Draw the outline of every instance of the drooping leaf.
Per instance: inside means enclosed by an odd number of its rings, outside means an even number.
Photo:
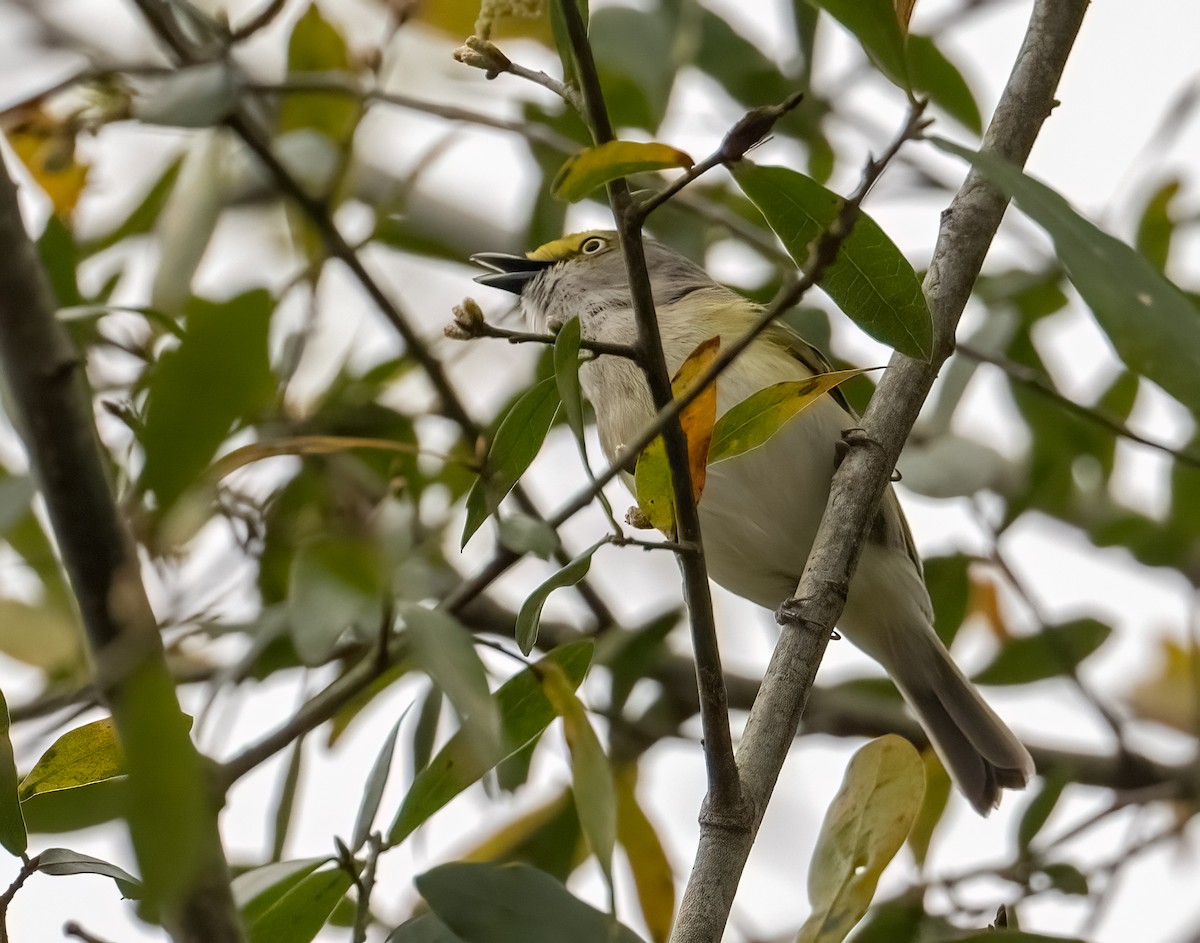
[[[860,212],[850,235],[843,242],[837,259],[827,268],[819,284],[839,306],[864,332],[912,357],[928,360],[932,353],[932,320],[917,274],[896,245],[869,215]],[[742,160],[731,169],[738,185],[757,207],[798,265],[805,265],[811,244],[839,216],[844,202],[841,197],[800,173],[781,167],[761,167]]]
[[[416,828],[452,799],[504,759],[514,754],[540,734],[556,716],[543,688],[542,671],[545,665],[557,665],[575,687],[585,675],[593,653],[593,644],[586,639],[555,649],[529,669],[523,670],[503,684],[492,696],[500,719],[500,734],[487,754],[480,753],[473,742],[460,730],[443,747],[424,769],[418,773],[398,812],[388,837],[388,843],[393,846],[404,840]]]
[[[569,893],[564,886],[548,875],[524,865],[498,865],[467,863],[451,863],[435,868],[416,878],[416,886],[435,914],[455,933],[467,941],[487,941],[491,943],[562,943],[568,927],[571,943],[639,943],[638,936],[608,915],[591,907]]]
[[[586,710],[574,690],[574,686],[557,666],[550,665],[544,673],[544,690],[556,713],[562,718],[564,735],[571,755],[572,789],[582,831],[608,882],[612,883],[612,857],[616,840],[617,818],[616,799],[611,766],[597,735],[588,718]]]
[[[859,40],[865,53],[889,79],[902,88],[909,88],[905,48],[905,33],[891,0],[808,0],[815,6],[826,11]]]
[[[42,669],[50,676],[70,676],[75,668],[82,665],[84,658],[82,639],[77,617],[65,600],[54,599],[37,606],[12,599],[0,599],[0,651],[13,658]],[[31,515],[29,519],[30,530],[39,526]]]
[[[973,151],[937,138],[931,139],[938,147],[971,163],[1049,234],[1063,267],[1125,364],[1157,383],[1191,409],[1200,412],[1200,312],[1187,296],[1137,251],[1098,228],[1074,210],[1062,196],[993,153]]]
[[[992,661],[974,676],[973,681],[978,684],[1021,684],[1058,676],[1071,671],[1105,642],[1111,633],[1111,627],[1095,619],[1083,618],[1047,627],[1037,634],[1014,638],[1000,650]]]
[[[535,384],[518,399],[498,427],[487,458],[486,473],[476,481],[467,497],[467,516],[460,545],[464,546],[514,486],[536,456],[559,408],[555,377],[550,377]]]
[[[577,584],[586,576],[590,568],[592,555],[608,541],[604,539],[594,544],[538,586],[524,601],[518,613],[515,625],[515,637],[523,654],[529,655],[536,643],[542,610],[548,597],[555,589]]]
[[[788,422],[830,390],[850,378],[868,372],[860,368],[820,374],[803,380],[781,382],[761,390],[729,409],[716,424],[709,452],[709,460],[711,464],[730,459],[763,445]]]
[[[289,76],[303,76],[326,72],[350,72],[350,54],[346,41],[334,24],[324,17],[315,1],[296,22],[288,41],[287,66]],[[284,96],[277,127],[281,133],[302,129],[318,131],[340,146],[347,143],[358,121],[362,106],[354,97],[334,93],[307,92]]]
[[[376,637],[383,614],[384,575],[377,548],[363,539],[332,535],[323,535],[304,544],[296,552],[291,568],[288,595],[288,627],[297,654],[305,664],[316,665],[324,662],[342,635],[348,630],[356,632],[360,638]]]
[[[104,718],[65,732],[46,750],[20,784],[19,795],[23,801],[41,793],[70,789],[122,775],[125,771],[123,758],[111,718]]]
[[[940,759],[932,749],[926,748],[921,754],[924,770],[925,790],[921,808],[909,832],[907,842],[918,868],[924,868],[925,863],[934,833],[940,824],[948,802],[951,790],[951,780]]]
[[[63,848],[48,848],[38,854],[38,871],[53,875],[96,874],[112,878],[123,896],[128,899],[139,899],[142,895],[142,885],[139,880],[118,866],[98,858]]]
[[[465,862],[524,863],[547,873],[564,883],[584,858],[583,837],[571,789],[565,789],[549,801],[507,822],[460,857]]]
[[[460,623],[448,613],[407,604],[401,610],[407,635],[411,642],[414,659],[444,693],[462,719],[464,735],[482,751],[496,742],[500,734],[500,723],[495,703],[489,689],[485,669],[475,649],[473,635]]]
[[[928,96],[930,100],[967,128],[978,134],[982,133],[983,127],[979,106],[967,82],[956,66],[940,51],[931,38],[920,35],[912,34],[907,37],[906,49],[911,83],[915,90]]]
[[[10,718],[7,704],[2,691],[0,691],[0,845],[12,855],[20,857],[24,855],[28,846],[26,825],[21,809],[18,793],[18,777],[10,732]]]
[[[1021,815],[1017,830],[1017,844],[1022,856],[1027,853],[1034,839],[1046,823],[1056,807],[1070,778],[1059,768],[1051,768],[1042,778],[1039,789],[1030,798]]]
[[[614,140],[584,150],[568,158],[563,164],[551,184],[552,192],[556,197],[568,202],[576,202],[607,183],[633,174],[672,168],[690,168],[694,162],[689,155],[675,148],[659,143],[648,143]]]
[[[664,439],[659,435],[639,456],[635,468],[635,489],[641,511],[655,528],[672,537],[675,530],[675,501],[671,475]],[[716,384],[711,382],[679,415],[679,423],[685,437],[688,453],[688,468],[694,499],[699,502],[704,488],[716,415]],[[706,371],[719,353],[720,337],[713,337],[701,342],[690,352],[672,378],[672,394],[677,400],[690,393],[700,375]]]
[[[1177,223],[1172,215],[1170,206],[1182,187],[1181,181],[1176,177],[1164,183],[1152,194],[1145,206],[1137,227],[1135,247],[1157,271],[1165,272],[1170,255],[1171,245]]]
[[[667,943],[674,920],[675,900],[674,875],[658,834],[638,802],[636,794],[637,766],[632,762],[613,769],[617,808],[617,839],[625,851],[632,871],[641,911],[654,943]]]
[[[577,316],[567,320],[557,332],[553,350],[553,359],[555,380],[565,419],[572,431],[582,452],[584,440],[583,400],[579,381],[580,353],[582,336],[580,320]]]
[[[1053,887],[1060,892],[1069,895],[1087,897],[1089,893],[1089,881],[1087,875],[1074,865],[1064,862],[1056,862],[1041,866],[1039,870],[1049,879]]]
[[[614,127],[638,127],[654,133],[665,116],[676,74],[676,65],[673,53],[674,35],[665,16],[646,16],[644,11],[623,5],[601,7],[590,18],[588,33]]]
[[[351,876],[341,867],[309,873],[272,903],[255,920],[247,922],[247,943],[308,943],[315,938],[338,903],[353,884]]]
[[[288,751],[288,762],[275,804],[271,837],[271,861],[281,860],[291,826],[296,797],[300,784],[303,765],[305,736],[300,736],[294,741]]]
[[[239,874],[230,882],[235,902],[247,924],[252,923],[299,882],[325,864],[331,861],[329,856],[274,862]]]
[[[882,872],[906,838],[922,804],[924,776],[920,755],[908,741],[896,735],[887,735],[867,743],[851,758],[844,781],[822,824],[809,873],[808,892],[813,911],[796,937],[797,943],[840,943],[867,911]]]
[[[154,493],[160,510],[170,507],[205,468],[238,419],[248,418],[267,404],[275,386],[269,362],[267,340],[274,301],[266,290],[254,290],[221,303],[192,299],[186,307],[186,333],[178,348],[163,355],[151,374],[146,403],[146,417],[142,437],[145,459],[141,482],[146,489]]]
[[[382,744],[366,780],[350,843],[351,852],[357,852],[365,843],[372,827],[389,774],[400,725],[404,717],[403,713],[397,720]]]

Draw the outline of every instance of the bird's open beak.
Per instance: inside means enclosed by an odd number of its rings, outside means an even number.
[[[480,284],[508,291],[519,295],[527,284],[542,271],[555,263],[548,261],[533,260],[523,256],[519,256],[502,253],[487,252],[473,255],[469,259],[474,263],[492,271],[487,274],[479,275],[473,280]]]

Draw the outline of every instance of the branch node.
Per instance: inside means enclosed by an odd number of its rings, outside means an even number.
[[[739,160],[768,134],[779,119],[800,104],[804,96],[802,92],[796,92],[779,104],[759,107],[750,111],[737,122],[725,136],[716,154],[719,162],[726,164]]]

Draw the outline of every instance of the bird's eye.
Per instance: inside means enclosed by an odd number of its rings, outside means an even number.
[[[580,251],[584,254],[595,254],[605,248],[607,244],[606,240],[600,237],[593,236],[587,239],[581,244]]]

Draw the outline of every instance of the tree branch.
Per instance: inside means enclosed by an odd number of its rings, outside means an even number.
[[[666,448],[674,495],[677,541],[689,550],[675,555],[683,576],[683,588],[690,621],[700,699],[708,789],[706,806],[711,814],[723,819],[743,818],[743,805],[730,732],[719,651],[698,514],[689,470],[686,439],[677,415],[668,419],[661,431]],[[638,332],[639,359],[656,409],[662,412],[673,403],[673,395],[659,331],[642,242],[641,218],[634,208],[627,181],[621,178],[608,184],[608,194],[623,255]],[[587,120],[597,143],[609,142],[614,136],[583,19],[575,0],[559,0],[580,84]]]
[[[176,941],[239,941],[242,937],[202,760],[191,743],[165,662],[158,627],[143,586],[132,541],[117,512],[104,470],[82,363],[55,314],[50,285],[22,223],[14,183],[0,165],[0,358],[16,425],[23,438],[81,614],[99,686],[109,706],[125,752],[131,791],[137,802],[127,818],[144,879],[160,905],[164,925]],[[178,849],[170,864],[159,853],[166,843]],[[159,766],[165,757],[179,765],[165,776]]]
[[[780,769],[796,731],[831,630],[839,616],[862,543],[900,451],[943,361],[953,349],[956,326],[1005,210],[1007,199],[972,170],[945,215],[925,286],[937,333],[936,357],[928,364],[895,354],[862,421],[867,435],[849,452],[833,478],[827,509],[792,606],[745,729],[737,760],[744,789],[755,810],[752,828],[738,832],[702,825],[699,848],[672,937],[674,943],[714,943],[721,938],[740,877]],[[1054,103],[1054,92],[1086,9],[1086,0],[1037,0],[1023,44],[983,144],[1021,167]]]

